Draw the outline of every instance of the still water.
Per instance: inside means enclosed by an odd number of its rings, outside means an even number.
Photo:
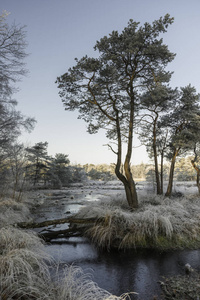
[[[200,250],[190,250],[167,252],[136,250],[121,251],[113,250],[109,252],[96,249],[86,238],[79,238],[69,238],[54,241],[53,243],[46,246],[47,252],[53,256],[55,260],[59,262],[61,268],[66,264],[72,264],[81,267],[86,273],[91,275],[91,279],[97,283],[102,288],[115,295],[120,295],[126,292],[137,292],[138,296],[133,299],[148,300],[153,299],[153,296],[161,297],[161,291],[159,282],[162,281],[164,276],[168,277],[173,275],[184,274],[184,266],[187,262],[194,268],[200,270]],[[98,195],[89,195],[75,194],[72,199],[70,195],[65,196],[61,201],[59,199],[59,205],[52,201],[37,208],[37,221],[42,221],[46,219],[66,217],[69,212],[73,214],[86,202],[94,199],[98,201]],[[68,224],[57,227],[55,229],[61,229]]]
[[[187,250],[161,253],[153,251],[135,251],[131,250],[127,251],[113,251],[107,252],[98,250],[85,239],[79,238],[70,238],[65,243],[48,245],[47,250],[58,262],[63,263],[73,264],[81,267],[85,273],[91,274],[93,280],[102,288],[116,295],[120,295],[126,292],[137,292],[139,295],[133,299],[152,299],[156,295],[160,297],[161,291],[159,281],[163,281],[163,276],[171,276],[179,274],[184,274],[184,266],[187,262],[193,267],[198,269],[200,266],[200,250]]]

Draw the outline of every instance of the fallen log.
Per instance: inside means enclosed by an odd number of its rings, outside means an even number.
[[[52,225],[63,224],[67,223],[80,224],[89,224],[94,223],[98,220],[95,218],[83,218],[67,217],[69,218],[59,219],[49,220],[41,222],[23,222],[17,223],[17,226],[21,228],[27,229],[34,228],[46,227]]]
[[[83,236],[83,233],[86,227],[81,227],[77,228],[75,225],[74,227],[62,230],[49,231],[49,232],[38,233],[39,237],[40,237],[46,241],[46,242],[50,242],[53,239],[62,238],[75,237],[79,236],[77,237]]]

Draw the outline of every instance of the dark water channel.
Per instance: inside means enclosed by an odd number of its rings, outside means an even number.
[[[90,274],[92,279],[102,288],[116,295],[120,295],[126,292],[137,292],[139,296],[134,296],[134,299],[146,300],[151,299],[156,295],[161,299],[161,291],[159,281],[163,281],[163,276],[167,277],[180,274],[184,274],[184,264],[189,263],[193,268],[200,269],[200,250],[189,250],[166,252],[134,250],[124,251],[113,251],[108,252],[96,249],[86,238],[74,238],[69,238],[56,240],[51,244],[46,247],[48,253],[52,255],[60,264],[73,264],[81,267],[85,273]],[[86,195],[74,193],[72,200],[70,194],[59,200],[59,205],[56,206],[57,202],[54,202],[54,197],[48,205],[41,205],[37,210],[37,220],[41,221],[52,218],[53,219],[66,217],[66,214],[73,214],[87,201],[98,199],[99,195]],[[55,228],[56,230],[62,228],[63,230],[63,225]]]

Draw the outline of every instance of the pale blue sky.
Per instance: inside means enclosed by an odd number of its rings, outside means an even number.
[[[115,155],[102,145],[108,142],[104,136],[103,131],[95,135],[89,135],[86,131],[86,124],[81,120],[77,120],[77,114],[64,111],[55,82],[57,76],[61,75],[70,67],[74,65],[74,57],[80,58],[86,54],[90,56],[94,55],[93,48],[97,40],[115,30],[122,31],[130,19],[143,23],[147,21],[151,22],[168,13],[175,18],[175,22],[164,36],[164,40],[171,51],[178,54],[169,68],[174,71],[172,86],[184,86],[190,83],[200,92],[200,0],[170,0],[166,1],[160,0],[1,0],[1,11],[6,10],[11,13],[7,19],[9,23],[15,22],[22,25],[26,25],[28,46],[27,51],[30,55],[26,60],[29,75],[19,84],[21,90],[14,96],[18,101],[18,108],[24,115],[36,117],[37,124],[32,134],[24,134],[21,139],[29,145],[33,145],[38,142],[49,142],[48,150],[49,154],[62,153],[69,154],[71,163],[110,163],[115,162]],[[139,148],[134,151],[132,163],[146,162],[147,157],[143,148]]]

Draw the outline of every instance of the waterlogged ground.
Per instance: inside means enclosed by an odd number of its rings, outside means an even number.
[[[184,274],[184,267],[187,262],[194,268],[200,269],[200,250],[169,251],[167,252],[133,250],[125,251],[113,251],[107,252],[96,249],[86,238],[76,237],[78,238],[67,238],[56,240],[51,244],[47,245],[46,249],[60,264],[61,269],[66,263],[80,266],[86,274],[91,274],[92,279],[102,288],[116,295],[121,295],[122,293],[134,291],[138,293],[138,296],[134,296],[133,299],[152,299],[156,295],[161,299],[160,281],[163,281],[163,276],[167,277],[180,274]],[[34,196],[36,204],[33,210],[33,215],[36,221],[40,221],[63,218],[74,215],[80,208],[92,201],[99,201],[102,197],[106,199],[117,194],[123,194],[123,187],[116,182],[98,184],[91,181],[89,185],[76,185],[69,189],[49,191],[46,190],[37,192]],[[175,192],[179,192],[187,194],[194,193],[198,193],[194,183],[175,183]],[[153,191],[152,186],[140,181],[137,185],[139,194],[147,195]],[[68,224],[63,225],[51,226],[46,230],[56,230],[68,228]],[[36,230],[43,233],[46,228],[41,228]]]

